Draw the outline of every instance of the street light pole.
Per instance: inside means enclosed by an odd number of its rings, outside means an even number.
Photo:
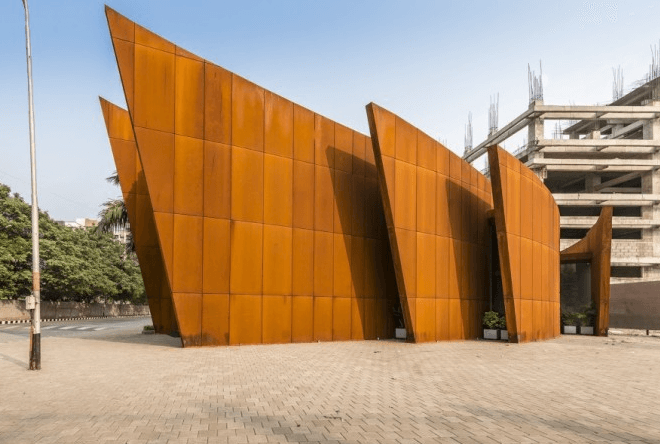
[[[39,218],[37,197],[35,136],[34,113],[32,82],[32,65],[29,20],[29,13],[27,0],[22,0],[25,12],[26,51],[27,63],[28,87],[29,113],[29,126],[31,173],[32,237],[32,260],[33,282],[33,294],[29,301],[34,304],[31,313],[30,348],[29,361],[29,370],[39,370],[41,366],[40,325],[40,276],[39,253]],[[28,303],[28,308],[32,305]]]

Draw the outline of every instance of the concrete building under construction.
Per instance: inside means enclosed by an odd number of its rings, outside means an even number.
[[[561,249],[565,249],[582,238],[597,219],[602,206],[610,205],[614,207],[611,265],[611,283],[660,280],[660,170],[660,58],[656,49],[648,77],[636,84],[630,92],[623,94],[623,78],[620,71],[615,71],[612,102],[606,105],[590,106],[560,106],[544,104],[541,77],[530,71],[530,100],[528,109],[500,129],[497,128],[497,111],[492,102],[489,112],[489,136],[481,143],[472,148],[471,119],[467,126],[465,160],[472,162],[484,154],[490,145],[501,144],[518,132],[527,130],[527,141],[513,154],[540,177],[552,192],[560,209]],[[552,137],[546,137],[544,129],[545,121],[551,120],[555,123]]]

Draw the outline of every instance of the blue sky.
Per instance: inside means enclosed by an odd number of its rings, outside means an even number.
[[[605,103],[611,100],[612,67],[622,66],[626,87],[646,74],[651,58],[650,47],[660,40],[660,5],[653,1],[610,2],[546,1],[319,1],[231,1],[107,0],[114,9],[179,45],[296,102],[364,133],[369,133],[364,105],[373,101],[393,111],[436,138],[444,139],[454,151],[461,153],[468,111],[473,113],[475,146],[485,138],[490,95],[500,94],[500,127],[524,111],[528,102],[527,63],[537,70],[541,58],[546,104],[582,104]],[[92,0],[30,0],[40,207],[56,219],[72,220],[78,217],[94,217],[105,199],[118,196],[120,191],[103,180],[115,170],[98,102],[99,95],[124,106],[124,99],[105,20],[103,2]],[[20,0],[0,2],[0,180],[29,200],[30,181],[23,9]],[[516,148],[513,140],[507,147]]]

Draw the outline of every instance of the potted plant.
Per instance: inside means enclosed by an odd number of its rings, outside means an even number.
[[[578,324],[577,313],[566,311],[562,311],[561,316],[563,334],[577,334],[577,328]]]
[[[397,323],[397,327],[395,329],[395,339],[407,339],[407,334],[404,323],[403,319],[403,315],[402,311],[400,307],[394,306],[393,311],[394,317]]]
[[[505,317],[494,311],[486,311],[483,316],[482,322],[484,330],[484,339],[495,340],[501,339],[508,340],[508,333],[506,329],[506,324]]]
[[[584,307],[582,312],[579,315],[579,334],[584,335],[594,335],[595,310],[595,306],[592,301],[591,305]]]
[[[500,315],[500,319],[499,330],[500,339],[508,341],[508,331],[506,325],[506,319],[505,315]]]

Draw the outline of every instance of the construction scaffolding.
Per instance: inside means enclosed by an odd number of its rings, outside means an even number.
[[[488,146],[501,143],[527,128],[526,141],[513,154],[537,174],[551,191],[560,209],[561,219],[561,249],[566,248],[581,239],[597,219],[602,206],[609,205],[614,206],[612,253],[612,282],[660,281],[660,93],[660,50],[652,46],[652,60],[645,81],[637,82],[629,92],[624,93],[622,68],[613,69],[614,78],[611,104],[601,106],[568,105],[564,106],[543,104],[542,74],[537,75],[528,67],[529,93],[529,108],[500,129],[491,130],[484,141],[465,152],[464,159],[472,163],[486,152]],[[555,120],[551,138],[545,136],[545,120]],[[489,125],[492,129],[491,111],[489,110]]]

